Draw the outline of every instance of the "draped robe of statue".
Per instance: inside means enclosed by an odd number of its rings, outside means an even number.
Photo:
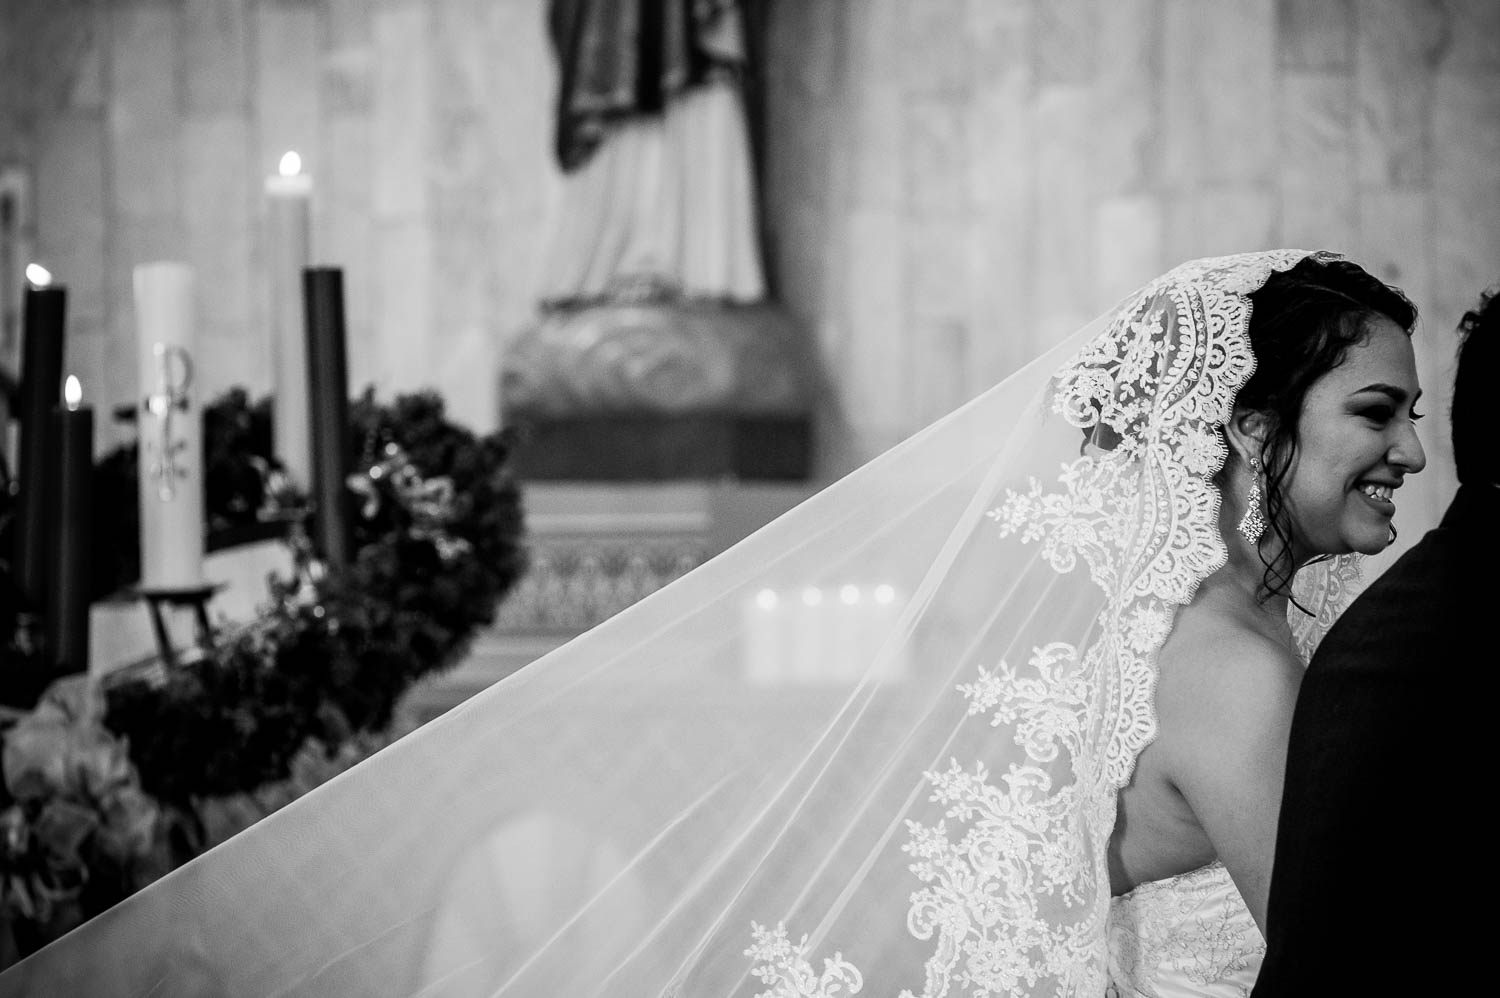
[[[560,209],[543,279],[543,300],[558,302],[589,300],[657,285],[689,297],[752,302],[765,294],[756,228],[755,189],[744,88],[748,60],[741,11],[732,0],[709,3],[662,0],[554,0],[549,24],[560,71],[554,152],[564,173]]]
[[[761,257],[747,90],[753,71],[745,11],[736,0],[555,0],[550,11],[551,37],[559,68],[555,152],[562,174],[541,281],[542,317],[507,346],[502,377],[502,409],[509,424],[524,428],[536,445],[519,453],[520,472],[532,477],[806,478],[811,380],[805,339],[769,297]]]

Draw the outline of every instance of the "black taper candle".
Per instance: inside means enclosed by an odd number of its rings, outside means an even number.
[[[92,509],[94,416],[91,408],[81,406],[75,398],[64,407],[55,409],[50,415],[55,426],[59,458],[59,473],[53,553],[54,566],[47,618],[48,647],[59,674],[87,671],[89,663],[89,628],[92,557]]]
[[[313,466],[311,488],[314,507],[313,542],[330,569],[339,569],[347,564],[350,552],[347,489],[348,467],[348,402],[345,327],[341,269],[330,267],[310,267],[302,270],[306,316],[310,421]]]
[[[16,585],[23,607],[34,612],[42,610],[49,595],[52,557],[51,540],[57,453],[53,412],[61,400],[66,292],[62,287],[28,287],[24,294],[20,427],[18,451],[19,491],[15,534],[14,569]]]

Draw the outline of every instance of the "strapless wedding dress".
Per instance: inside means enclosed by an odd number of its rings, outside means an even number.
[[[1264,938],[1223,864],[1216,863],[1164,880],[1145,883],[1111,901],[1108,924],[1109,984],[1108,998],[1247,998],[1253,986],[1265,951]]]

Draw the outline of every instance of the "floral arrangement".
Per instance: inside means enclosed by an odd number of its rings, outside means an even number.
[[[347,568],[330,572],[314,555],[299,522],[306,500],[289,487],[270,451],[269,400],[253,405],[237,390],[205,409],[205,468],[210,537],[271,526],[285,531],[297,567],[291,578],[270,578],[266,600],[255,617],[221,633],[209,655],[173,669],[128,670],[93,688],[74,676],[53,685],[30,712],[19,712],[3,736],[4,786],[0,790],[0,922],[9,921],[11,933],[0,933],[0,967],[8,947],[24,952],[109,905],[222,838],[236,798],[285,801],[383,745],[398,700],[415,680],[453,665],[524,569],[519,493],[505,466],[510,444],[503,433],[479,436],[448,421],[435,393],[407,394],[384,406],[368,391],[351,406],[352,473],[348,493],[353,555]],[[96,468],[96,505],[107,519],[97,523],[96,593],[110,593],[139,575],[134,446],[103,457]],[[7,657],[19,662],[35,651],[17,627]]]
[[[185,857],[175,850],[174,815],[142,791],[124,743],[103,725],[101,698],[81,675],[56,683],[31,712],[19,718],[5,734],[3,750],[4,795],[0,810],[0,909],[8,914],[11,932],[0,936],[0,966],[69,929],[94,912],[160,876]]]

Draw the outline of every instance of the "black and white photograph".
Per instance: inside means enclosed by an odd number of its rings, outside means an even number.
[[[1487,401],[1500,387],[1500,0],[0,0],[0,998],[1400,998],[1488,994],[1493,865],[1477,847],[1500,707],[1490,696],[1500,549],[1500,453]]]

